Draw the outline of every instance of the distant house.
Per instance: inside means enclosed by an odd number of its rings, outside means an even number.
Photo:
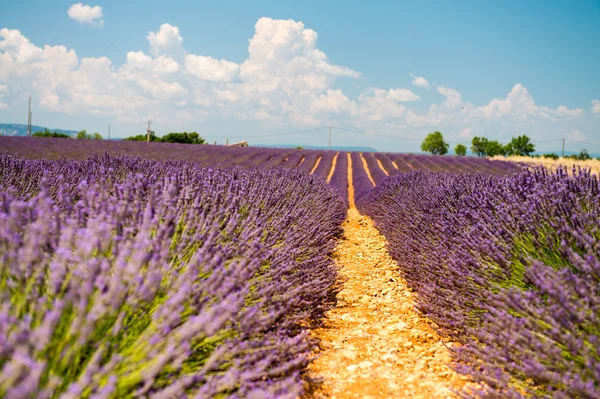
[[[227,144],[226,142],[226,145],[231,146],[248,147],[248,142],[246,141],[235,142],[237,143]]]

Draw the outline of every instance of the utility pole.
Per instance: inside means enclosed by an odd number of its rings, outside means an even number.
[[[561,158],[564,158],[564,152],[565,142],[565,138],[563,138],[562,143],[562,151]]]
[[[31,125],[32,121],[31,106],[31,97],[29,94],[28,112],[28,125],[27,136],[31,136]]]
[[[331,144],[331,136],[332,126],[329,126],[329,135],[328,146],[328,150],[330,150]]]
[[[108,139],[110,142],[110,123],[108,126]]]
[[[152,122],[149,119],[148,123],[147,134],[147,142],[150,142],[150,132],[151,134],[150,126]]]

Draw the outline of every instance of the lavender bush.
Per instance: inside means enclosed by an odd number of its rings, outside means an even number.
[[[436,174],[429,172],[413,172],[385,180],[360,202],[361,209],[374,218],[376,225],[387,237],[391,254],[398,262],[406,279],[418,294],[418,309],[437,323],[441,330],[463,345],[453,353],[460,364],[457,369],[484,384],[482,390],[462,393],[466,397],[505,398],[541,397],[546,398],[599,398],[600,394],[600,194],[597,177],[581,170],[570,176],[562,168],[550,173],[542,168],[502,178],[479,175]]]
[[[366,172],[359,152],[351,152],[352,174],[352,178],[354,190],[354,200],[356,205],[358,209],[362,211],[359,205],[363,199],[365,197],[370,193],[373,188],[373,185]]]
[[[331,304],[336,271],[329,256],[346,210],[342,200],[320,179],[293,171],[212,170],[181,162],[159,162],[107,155],[80,161],[33,161],[5,155],[0,157],[0,397],[15,398],[229,397],[294,398],[302,393],[302,374],[314,341],[308,337],[307,328],[317,323]]]
[[[327,178],[332,166],[333,159],[336,154],[336,151],[324,151],[320,153],[322,156],[319,163],[317,167],[313,173],[314,175],[319,176],[325,179]]]
[[[335,189],[336,189],[340,196],[344,201],[347,209],[349,204],[348,189],[348,154],[345,152],[339,152],[336,162],[336,167],[331,177],[329,184]]]
[[[375,182],[375,184],[379,184],[388,177],[379,166],[376,158],[373,153],[364,152],[362,155],[366,162],[370,172],[371,176]]]

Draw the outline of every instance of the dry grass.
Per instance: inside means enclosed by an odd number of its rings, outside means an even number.
[[[573,166],[589,169],[596,175],[600,175],[600,160],[592,159],[584,161],[576,160],[565,158],[560,158],[557,160],[519,156],[510,156],[506,157],[500,156],[491,157],[492,160],[499,160],[523,163],[534,165],[541,165],[549,169],[554,169],[559,166],[567,166],[569,173]]]

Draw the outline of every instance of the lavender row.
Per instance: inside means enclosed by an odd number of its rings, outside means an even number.
[[[316,324],[330,306],[336,271],[329,257],[346,211],[343,202],[322,180],[296,171],[211,170],[180,162],[158,162],[106,155],[82,161],[33,161],[0,155],[0,397],[22,398],[137,397],[238,397],[293,398],[303,393],[301,377],[314,343],[305,327]]]
[[[373,188],[373,185],[366,172],[361,158],[360,153],[355,152],[351,153],[352,173],[352,179],[354,191],[354,200],[356,205],[358,209],[362,211],[359,205],[363,199],[370,193]]]
[[[328,177],[330,171],[332,166],[333,159],[337,153],[334,151],[324,151],[317,167],[314,171],[313,174],[321,177],[325,179]]]
[[[374,189],[362,203],[361,209],[373,218],[378,228],[388,238],[390,254],[398,261],[405,279],[418,294],[418,309],[433,320],[448,335],[462,344],[453,354],[459,362],[457,370],[484,384],[484,389],[464,393],[464,397],[507,398],[539,397],[544,398],[600,398],[600,214],[600,192],[597,178],[582,170],[570,177],[562,168],[553,173],[539,169],[503,178],[479,175],[415,172],[388,179]]]
[[[381,153],[374,153],[375,157],[380,161],[383,167],[389,176],[394,176],[400,173],[401,173],[400,170],[395,167],[390,159],[387,154]]]
[[[347,208],[349,204],[348,189],[348,154],[345,152],[339,152],[336,162],[336,166],[330,180],[329,185],[334,188],[338,192],[340,196],[344,201]]]
[[[362,156],[366,162],[370,173],[372,178],[376,184],[378,184],[389,176],[380,168],[376,158],[373,153],[364,152],[366,153],[362,153]]]

